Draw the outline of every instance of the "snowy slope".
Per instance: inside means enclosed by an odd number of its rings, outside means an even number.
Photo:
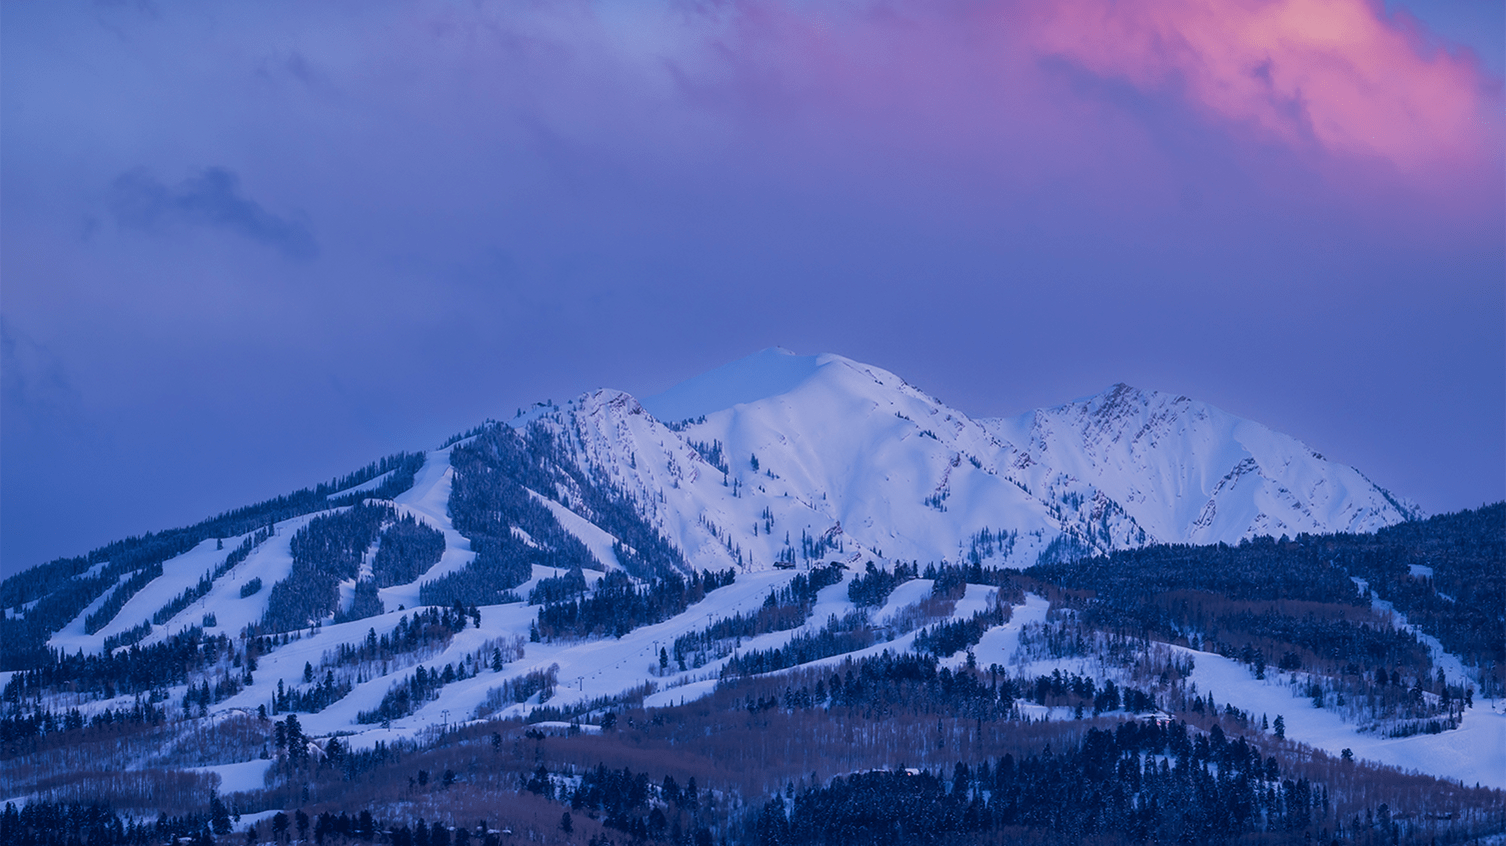
[[[923,393],[892,373],[836,355],[803,356],[771,348],[698,376],[642,402],[621,391],[597,390],[558,406],[541,402],[512,423],[549,428],[579,470],[629,498],[635,509],[697,569],[763,571],[782,563],[980,560],[992,565],[1029,566],[1044,556],[1099,552],[1157,542],[1232,542],[1259,534],[1372,530],[1416,516],[1416,509],[1380,489],[1355,470],[1326,460],[1296,440],[1194,400],[1117,385],[1095,396],[1013,418],[976,420]],[[233,634],[261,617],[271,587],[289,572],[288,540],[313,514],[279,524],[276,535],[215,583],[211,592],[153,631],[149,643],[201,621],[204,611],[216,611],[220,630]],[[419,585],[469,565],[476,553],[450,522],[451,449],[429,452],[412,488],[394,501],[398,510],[444,532],[443,559],[411,583],[380,589],[388,611],[419,605]],[[232,537],[222,547],[209,540],[164,564],[164,575],[143,588],[100,633],[85,635],[83,619],[105,600],[101,596],[51,639],[53,648],[99,650],[105,639],[141,622],[216,566],[241,539]],[[613,535],[588,520],[578,492],[564,486],[534,493],[604,567],[617,567]],[[242,599],[239,586],[261,577],[264,591]]]
[[[1329,461],[1292,438],[1186,397],[1139,390],[1119,383],[1100,394],[1062,406],[1034,411],[1016,418],[983,421],[984,426],[1008,444],[1013,476],[1036,492],[1060,498],[1063,493],[1101,491],[1146,531],[1149,542],[1196,543],[1236,542],[1245,537],[1313,532],[1366,532],[1419,516],[1416,508],[1397,500],[1352,468]]]
[[[1284,674],[1272,673],[1270,679],[1257,679],[1248,666],[1216,654],[1169,646],[1173,653],[1193,659],[1194,667],[1190,679],[1201,692],[1214,694],[1217,700],[1259,716],[1284,717],[1287,738],[1323,750],[1336,757],[1348,748],[1360,759],[1474,785],[1506,789],[1506,702],[1478,701],[1465,711],[1460,728],[1452,731],[1395,738],[1362,731],[1330,709],[1320,709],[1291,686]],[[973,650],[979,665],[999,664],[1018,676],[1030,678],[1060,670],[1100,678],[1117,676],[1118,670],[1087,658],[1024,660],[1019,652],[1021,628],[1044,622],[1051,603],[1038,595],[1028,594],[1023,605],[1015,606],[1010,622],[987,631]],[[960,654],[945,662],[955,668],[963,662]]]
[[[801,537],[839,539],[838,552],[817,550],[831,557],[959,561],[973,554],[994,564],[1025,567],[1044,553],[1097,552],[1158,542],[1231,542],[1261,534],[1371,530],[1417,516],[1416,509],[1392,497],[1351,468],[1328,461],[1293,439],[1193,400],[1118,385],[1095,397],[1011,419],[975,420],[916,389],[892,373],[835,355],[802,356],[772,348],[714,370],[641,402],[619,391],[598,391],[528,418],[551,426],[576,448],[577,463],[622,487],[697,567],[731,560],[757,569],[792,554],[804,560]],[[984,529],[1006,541],[976,544]]]
[[[1157,542],[1226,543],[1261,534],[1374,530],[1418,515],[1416,508],[1380,489],[1353,468],[1330,462],[1296,440],[1194,400],[1118,385],[1096,396],[1007,419],[973,419],[918,390],[894,374],[833,354],[805,356],[770,348],[688,380],[643,402],[621,391],[595,390],[560,406],[541,402],[512,423],[519,428],[535,423],[552,429],[579,469],[628,495],[638,511],[698,569],[768,570],[777,561],[962,561],[975,557],[992,565],[1028,566],[1044,555],[1099,552]],[[397,498],[396,508],[445,533],[443,560],[413,583],[381,589],[387,609],[417,606],[419,584],[467,566],[475,554],[449,520],[450,449],[430,452],[411,489]],[[278,535],[215,585],[214,591],[152,634],[154,640],[198,622],[204,611],[224,608],[219,627],[232,633],[264,612],[266,592],[241,601],[238,586],[257,576],[269,588],[288,573],[287,540],[311,515],[279,526]],[[103,596],[51,639],[56,648],[93,650],[151,614],[219,563],[240,538],[220,548],[210,541],[164,564],[164,571],[95,636],[83,633],[83,618],[104,601]],[[535,492],[567,531],[580,538],[604,566],[616,566],[612,535],[585,519],[570,489]]]
[[[349,733],[356,749],[473,717],[492,689],[529,672],[557,668],[559,687],[549,705],[565,707],[654,685],[649,704],[665,704],[709,693],[726,657],[692,670],[659,672],[658,649],[725,616],[756,611],[769,593],[815,562],[840,561],[850,565],[843,582],[824,589],[804,627],[748,638],[739,649],[773,649],[854,609],[845,588],[865,562],[980,560],[994,566],[1027,566],[1062,549],[1103,551],[1162,541],[1207,543],[1267,534],[1373,530],[1414,516],[1416,510],[1379,489],[1356,470],[1328,461],[1293,439],[1193,400],[1118,385],[1094,397],[1008,419],[972,419],[883,370],[834,355],[801,356],[773,348],[725,366],[642,401],[620,391],[594,390],[562,405],[538,404],[511,424],[547,428],[582,475],[618,492],[698,570],[737,569],[736,580],[675,617],[610,638],[526,644],[522,655],[496,671],[484,660],[495,645],[526,641],[539,610],[521,601],[483,606],[480,626],[459,631],[447,646],[360,671],[327,663],[338,646],[389,632],[419,606],[419,585],[469,565],[476,553],[450,520],[451,448],[428,452],[412,486],[393,505],[443,533],[446,547],[439,562],[409,584],[382,588],[383,614],[339,625],[328,619],[262,656],[253,685],[214,706],[211,716],[270,704],[278,685],[301,686],[304,668],[332,669],[355,689],[317,714],[299,715],[310,735]],[[1480,704],[1460,731],[1440,740],[1370,741],[1321,714],[1299,715],[1289,690],[1249,680],[1243,666],[1199,655],[1199,684],[1243,705],[1286,711],[1296,739],[1432,772],[1477,774],[1455,762],[1429,769],[1424,758],[1503,736],[1506,717]],[[290,538],[318,513],[276,523],[275,534],[147,640],[160,640],[216,612],[217,630],[233,637],[262,618],[271,587],[291,570]],[[98,600],[53,638],[53,647],[91,651],[151,614],[220,563],[241,538],[208,540],[176,558],[99,633],[85,636],[82,622]],[[441,688],[436,698],[387,727],[356,722],[420,664],[430,671],[465,661],[474,675]],[[605,569],[619,568],[612,533],[593,522],[579,491],[562,482],[553,490],[529,490]],[[1009,622],[986,633],[976,647],[977,660],[1023,670],[1014,660],[1024,627],[1044,621],[1049,602],[1030,594]],[[917,578],[898,587],[870,620],[888,628],[931,593],[932,581]],[[997,589],[971,584],[951,614],[964,620],[996,601]],[[909,648],[915,631],[898,631],[858,655]],[[218,771],[254,779],[264,764],[226,761]],[[535,565],[533,579],[515,589],[518,597],[557,570]],[[518,716],[539,705],[536,697],[492,712]],[[260,577],[263,590],[241,598],[241,586]]]
[[[448,503],[453,473],[449,460],[450,449],[427,452],[424,466],[415,476],[414,486],[396,498],[395,502],[400,514],[413,516],[421,522],[441,531],[445,538],[445,548],[440,561],[410,584],[390,586],[379,590],[378,594],[387,609],[402,607],[413,608],[419,605],[419,587],[421,583],[463,567],[474,559],[475,555],[470,549],[468,540],[455,530],[449,518]]]
[[[1009,553],[996,552],[995,563],[1028,564],[1062,529],[1049,510],[978,457],[996,455],[1002,447],[985,429],[888,373],[838,356],[797,356],[774,349],[694,379],[643,404],[621,392],[597,391],[542,419],[575,444],[581,466],[604,475],[628,493],[698,568],[731,562],[762,570],[777,560],[853,560],[857,558],[959,560],[969,539],[984,529],[1017,536]],[[665,424],[683,413],[689,418],[674,427]]]

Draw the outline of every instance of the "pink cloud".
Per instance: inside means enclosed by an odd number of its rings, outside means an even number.
[[[1427,45],[1418,29],[1404,20],[1388,19],[1372,0],[1069,0],[1044,6],[1032,23],[1032,42],[1043,54],[1061,57],[1100,75],[1123,78],[1144,89],[1179,84],[1186,95],[1205,111],[1294,145],[1314,144],[1333,154],[1382,158],[1405,172],[1476,161],[1499,148],[1498,96],[1491,94],[1477,62]]]
[[[1227,196],[1233,180],[1278,207],[1302,195],[1412,219],[1419,206],[1450,213],[1450,230],[1498,199],[1501,130],[1499,85],[1474,60],[1432,47],[1418,25],[1387,16],[1369,0],[1066,0],[1053,5],[1011,0],[674,0],[668,3],[441,4],[403,11],[376,63],[401,66],[386,76],[426,80],[422,96],[399,98],[413,118],[389,130],[400,136],[410,126],[445,126],[457,160],[515,147],[497,161],[522,161],[530,154],[583,191],[596,189],[605,173],[667,186],[682,175],[710,196],[741,189],[786,190],[838,202],[1015,208],[1025,220],[1061,196],[1149,227],[1148,209],[1173,210],[1199,202],[1198,193]],[[534,177],[515,167],[499,171],[521,184]]]

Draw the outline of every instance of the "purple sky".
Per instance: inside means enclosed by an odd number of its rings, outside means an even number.
[[[971,0],[794,0],[361,3],[8,3],[0,36],[0,569],[7,573],[130,534],[178,525],[338,475],[394,450],[418,448],[534,401],[610,385],[642,396],[765,346],[835,352],[883,366],[973,416],[1007,415],[1093,393],[1116,381],[1186,394],[1288,433],[1434,512],[1474,506],[1506,492],[1506,286],[1501,3],[1343,0],[1070,0],[1057,4]]]

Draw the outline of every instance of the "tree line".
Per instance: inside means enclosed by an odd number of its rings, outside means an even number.
[[[809,571],[798,574],[783,587],[771,590],[759,610],[751,614],[739,613],[716,620],[704,629],[691,632],[676,639],[673,645],[673,657],[679,670],[683,672],[688,668],[697,668],[731,653],[732,648],[726,642],[772,632],[798,628],[808,619],[820,591],[841,581],[845,569],[839,564],[813,566]]]
[[[260,626],[262,632],[277,633],[299,629],[333,614],[338,609],[340,581],[354,579],[358,576],[363,556],[377,539],[383,524],[395,520],[395,509],[388,503],[368,504],[363,502],[346,510],[315,517],[296,532],[290,542],[293,561],[289,575],[272,587]]]
[[[541,638],[608,636],[619,637],[640,626],[653,624],[677,615],[715,589],[732,584],[735,579],[735,572],[730,568],[719,573],[708,571],[692,571],[688,579],[673,571],[667,571],[639,586],[624,572],[615,570],[605,575],[588,596],[552,603],[540,609],[534,632]]]
[[[15,609],[16,615],[0,615],[0,671],[34,668],[51,660],[45,642],[128,573],[134,573],[180,555],[208,538],[238,537],[293,517],[361,502],[368,498],[390,498],[410,488],[425,459],[423,453],[396,453],[340,479],[221,514],[190,526],[127,538],[98,548],[82,556],[57,559],[16,574],[0,583],[0,608]],[[389,477],[373,490],[341,495],[342,491],[390,473]]]
[[[758,842],[764,846],[873,846],[892,842],[923,843],[998,842],[995,835],[1044,836],[1054,841],[1120,843],[1175,842],[1221,843],[1252,833],[1305,831],[1315,810],[1327,806],[1324,788],[1303,778],[1282,778],[1280,765],[1241,737],[1230,742],[1216,725],[1208,735],[1189,731],[1187,724],[1127,721],[1114,730],[1089,728],[1080,743],[1025,756],[956,764],[948,781],[943,774],[902,768],[853,774],[767,802],[757,816]]]

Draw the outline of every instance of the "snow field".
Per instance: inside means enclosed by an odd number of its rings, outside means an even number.
[[[525,644],[525,657],[508,665],[500,674],[487,669],[472,677],[443,686],[437,699],[426,703],[413,714],[394,721],[388,729],[354,723],[359,711],[374,709],[393,685],[408,678],[417,665],[434,670],[462,659],[495,638],[527,637],[539,609],[521,602],[481,607],[482,626],[458,632],[448,647],[413,663],[357,685],[350,694],[316,714],[298,714],[307,734],[316,736],[355,730],[350,742],[357,748],[368,748],[377,741],[416,736],[433,724],[469,721],[489,691],[506,680],[559,664],[557,692],[550,705],[565,706],[599,697],[617,695],[651,680],[662,687],[683,680],[678,675],[655,678],[648,668],[657,666],[658,647],[669,647],[676,637],[704,627],[709,620],[759,608],[770,588],[787,582],[794,574],[776,571],[744,576],[732,585],[719,589],[681,615],[653,626],[641,627],[618,639]],[[271,701],[279,679],[288,685],[302,685],[304,663],[318,667],[324,655],[342,643],[359,643],[371,629],[379,635],[389,633],[411,608],[338,625],[329,624],[262,657],[253,685],[215,708],[252,710]],[[535,567],[534,578],[517,589],[523,596],[539,579],[563,573],[551,568]],[[534,706],[525,703],[501,710],[496,716],[524,714]],[[824,607],[840,611],[839,602],[828,602]]]
[[[1013,668],[1017,666],[1016,654],[1019,648],[1020,632],[1027,625],[1044,623],[1051,603],[1045,598],[1032,593],[1026,593],[1024,604],[1012,606],[1011,617],[1006,623],[992,627],[985,633],[973,650],[978,666],[986,668],[996,663],[1010,669],[1011,674],[1017,674]],[[955,669],[965,664],[966,654],[959,654],[948,659],[943,663]],[[975,586],[969,585],[970,590]]]
[[[1353,469],[1326,461],[1293,439],[1190,399],[1118,386],[1088,399],[1006,420],[972,420],[883,371],[834,355],[800,356],[772,348],[687,382],[642,403],[621,392],[599,391],[533,417],[579,443],[579,464],[616,480],[696,566],[718,568],[732,545],[754,569],[765,567],[803,531],[816,538],[840,524],[847,559],[948,561],[964,556],[966,540],[984,527],[1018,533],[1012,554],[989,564],[1026,567],[1065,528],[1075,528],[1119,548],[1154,541],[1234,542],[1257,533],[1370,530],[1404,519],[1386,495]],[[688,446],[720,442],[727,475],[708,466]],[[775,515],[772,532],[753,529],[766,509]],[[661,424],[645,408],[672,422],[692,418],[679,432]]]
[[[796,574],[787,570],[745,573],[675,618],[637,629],[618,639],[525,644],[525,656],[498,673],[486,668],[473,677],[444,686],[439,697],[385,729],[355,723],[357,713],[375,708],[393,684],[406,679],[418,663],[432,670],[461,660],[495,638],[526,636],[538,609],[519,602],[482,608],[482,626],[458,633],[447,648],[367,681],[319,714],[298,714],[310,736],[356,731],[346,741],[365,749],[379,741],[415,737],[436,724],[467,722],[490,690],[510,678],[558,665],[558,687],[550,705],[562,707],[620,694],[651,681],[659,689],[644,700],[647,706],[671,705],[713,692],[724,658],[691,671],[656,676],[658,649],[725,616],[756,611],[770,590],[783,586]],[[1285,718],[1287,738],[1336,754],[1348,747],[1359,758],[1465,783],[1506,788],[1506,706],[1499,702],[1479,702],[1466,712],[1459,730],[1396,739],[1361,734],[1331,711],[1315,708],[1279,677],[1257,681],[1246,666],[1220,656],[1172,647],[1195,658],[1191,679],[1199,691],[1255,715]],[[302,686],[304,663],[316,666],[341,643],[359,643],[370,629],[384,635],[414,607],[344,624],[326,624],[262,657],[252,686],[214,708],[215,713],[251,712],[272,699],[279,679],[289,686]],[[238,587],[254,574],[270,584],[291,565],[286,540],[310,516],[278,525],[278,534],[217,583],[208,598],[227,632],[261,618],[266,591],[241,601]],[[980,667],[998,663],[1024,679],[1056,669],[1102,677],[1109,674],[1086,658],[1020,663],[1017,655],[1022,628],[1046,620],[1049,601],[1029,593],[1007,623],[989,629],[973,650]],[[819,593],[811,617],[798,629],[744,639],[741,650],[779,648],[802,632],[813,632],[855,609],[845,593],[856,569]],[[898,586],[872,620],[880,625],[930,596],[932,582],[919,579]],[[225,793],[258,785],[267,762],[254,760],[202,769],[220,774]],[[844,661],[911,649],[914,631],[857,652],[819,660],[801,668],[839,666]],[[995,588],[969,584],[950,618],[963,621],[995,602]],[[204,553],[214,545],[208,542],[173,561],[174,572],[201,574],[205,563],[224,559]],[[137,594],[154,609],[169,599],[162,578]],[[1022,704],[1022,710],[1034,718],[1070,718],[1070,711]],[[561,574],[556,569],[537,567],[531,580],[518,588],[522,596],[540,579]],[[501,709],[495,716],[523,716],[537,705],[526,703]],[[946,666],[959,668],[967,658],[961,652],[943,661]],[[128,697],[89,708],[129,705]],[[234,590],[233,598],[216,601],[217,594]],[[183,613],[198,618],[197,604]]]
[[[484,670],[476,676],[442,686],[437,699],[427,702],[412,715],[393,721],[390,728],[354,725],[357,712],[374,709],[392,685],[412,675],[411,665],[368,681],[319,714],[299,715],[306,731],[312,736],[356,729],[349,741],[359,748],[400,737],[412,737],[434,724],[468,722],[493,687],[529,672],[558,666],[558,685],[549,706],[566,707],[621,694],[651,682],[659,689],[646,700],[650,705],[689,701],[713,691],[726,657],[688,671],[658,675],[658,649],[671,647],[676,638],[738,613],[755,613],[771,590],[782,587],[797,574],[786,570],[744,574],[732,585],[718,589],[680,615],[657,624],[640,627],[620,638],[525,644],[525,657],[508,665],[501,673]],[[283,646],[263,658],[256,685],[221,706],[252,708],[269,700],[280,677],[288,684],[301,684],[304,661],[318,666],[321,655],[339,643],[359,641],[373,627],[379,635],[391,630],[403,612],[389,612],[379,617],[324,627],[315,635]],[[482,626],[458,633],[449,647],[418,662],[432,670],[460,660],[492,638],[526,636],[538,608],[519,603],[482,607]],[[745,639],[739,651],[780,648],[801,633],[812,633],[856,609],[846,594],[852,571],[843,580],[819,592],[810,617],[800,628]],[[966,619],[994,602],[995,588],[971,585],[953,613],[953,619]],[[893,613],[930,596],[931,581],[915,579],[890,599]],[[914,632],[892,642],[878,644],[852,657],[909,649]],[[524,716],[537,705],[535,701],[503,707],[492,716]],[[532,583],[559,571],[538,567]],[[844,655],[802,666],[839,663],[849,657]]]
[[[109,588],[87,606],[71,621],[48,640],[48,647],[72,653],[80,649],[97,652],[103,641],[103,636],[97,633],[93,635],[86,634],[85,629],[87,617],[96,612],[116,589],[133,575],[128,573],[120,576],[115,585]]]
[[[1506,789],[1506,714],[1502,702],[1477,701],[1465,714],[1460,728],[1439,734],[1394,738],[1359,733],[1353,725],[1344,723],[1334,711],[1314,707],[1309,699],[1298,695],[1284,680],[1285,673],[1273,673],[1265,680],[1257,680],[1245,665],[1222,656],[1175,647],[1177,651],[1194,657],[1196,663],[1191,678],[1203,695],[1211,693],[1219,705],[1227,702],[1254,715],[1266,714],[1272,722],[1278,714],[1284,716],[1286,737],[1336,755],[1349,747],[1358,758],[1455,781]]]
[[[923,601],[930,596],[935,582],[928,579],[914,579],[896,586],[887,598],[884,606],[872,615],[872,621],[877,625],[884,625],[889,623],[903,611]]]
[[[273,583],[286,577],[291,567],[291,555],[287,548],[292,533],[315,514],[278,524],[278,534],[256,548],[247,559],[215,581],[210,592],[161,625],[153,624],[153,632],[141,642],[147,644],[157,642],[192,625],[199,625],[206,611],[215,611],[218,627],[209,631],[238,632],[245,623],[260,618],[265,609],[266,593]],[[128,601],[112,621],[93,635],[84,634],[84,620],[110,595],[109,590],[52,639],[48,644],[71,653],[81,649],[87,653],[100,652],[106,638],[119,634],[153,617],[156,612],[187,589],[193,587],[204,574],[211,574],[247,536],[224,539],[222,550],[213,538],[204,540],[193,548],[163,563],[163,575],[147,584]],[[254,576],[261,576],[263,591],[243,601],[239,595],[240,587]],[[242,621],[247,603],[256,606],[254,616]]]
[[[291,539],[306,523],[320,515],[315,513],[276,523],[274,535],[253,550],[247,559],[216,581],[208,594],[161,626],[154,626],[153,632],[143,643],[158,642],[192,625],[199,625],[205,610],[214,610],[218,625],[206,632],[236,637],[246,625],[261,622],[272,586],[287,577],[292,568]],[[240,589],[253,578],[261,578],[262,586],[258,592],[244,599],[240,595]],[[163,599],[163,603],[198,579],[196,574]],[[215,564],[219,564],[233,547],[227,539],[225,551],[219,552]],[[166,579],[159,579],[147,588],[152,588]]]
[[[355,724],[356,713],[375,708],[390,687],[411,675],[412,665],[369,680],[319,714],[298,714],[306,732],[313,737],[355,730],[346,740],[356,748],[368,748],[378,741],[417,737],[434,724],[467,722],[491,689],[507,679],[559,664],[559,685],[551,705],[565,707],[598,697],[617,695],[652,680],[660,689],[644,701],[650,707],[691,701],[714,691],[723,659],[696,670],[656,678],[657,649],[715,619],[758,609],[769,589],[787,581],[789,573],[775,572],[752,575],[717,591],[682,615],[615,639],[550,644],[528,643],[525,658],[496,673],[489,670],[441,688],[439,697],[386,729]],[[1337,754],[1347,746],[1360,758],[1465,783],[1506,788],[1506,714],[1501,703],[1475,703],[1457,731],[1395,739],[1360,734],[1331,711],[1315,708],[1278,678],[1256,681],[1246,666],[1220,656],[1180,649],[1196,660],[1191,679],[1202,693],[1251,713],[1285,717],[1287,738]],[[375,618],[322,627],[316,635],[296,640],[263,657],[254,686],[216,707],[216,713],[240,709],[254,713],[256,706],[270,701],[278,680],[301,686],[304,661],[318,666],[326,650],[364,638],[366,631],[388,632],[405,612],[394,611]],[[1022,627],[1044,621],[1049,602],[1029,594],[1008,623],[990,629],[973,650],[980,667],[998,663],[1025,679],[1057,668],[1102,677],[1106,675],[1087,658],[1019,664],[1015,659]],[[434,670],[459,660],[494,637],[525,634],[538,609],[519,603],[482,608],[483,625],[457,634],[448,648],[417,663]],[[781,647],[800,632],[817,630],[831,615],[849,612],[844,583],[825,588],[816,603],[818,611],[802,628],[744,640],[743,650]],[[844,662],[912,648],[915,632],[865,649],[804,664],[801,668],[838,667]],[[259,778],[266,762],[255,760],[212,768],[225,779],[225,793]],[[951,619],[967,619],[990,600],[992,589],[972,584]],[[1071,710],[1022,704],[1022,710],[1032,718],[1068,719]],[[535,706],[526,703],[507,707],[494,716],[523,716]],[[955,669],[966,661],[961,652],[943,663]],[[124,699],[98,706],[130,704]],[[540,567],[539,578],[553,572]]]
[[[1332,710],[1315,708],[1307,697],[1297,695],[1282,673],[1274,672],[1265,680],[1257,680],[1245,664],[1214,654],[1168,645],[1173,651],[1194,658],[1194,669],[1189,679],[1202,695],[1212,694],[1218,705],[1231,704],[1257,718],[1263,715],[1273,722],[1277,714],[1284,717],[1286,738],[1338,755],[1347,747],[1357,758],[1454,781],[1506,789],[1506,701],[1476,701],[1458,729],[1435,735],[1390,738],[1361,733]],[[1045,622],[1049,601],[1029,593],[1024,605],[1014,606],[1012,620],[987,632],[974,650],[979,667],[997,663],[1008,668],[1012,675],[1029,680],[1058,668],[1065,673],[1081,673],[1099,679],[1116,676],[1088,657],[1024,662],[1017,661],[1019,634],[1024,625]],[[1034,717],[1046,716],[1049,709],[1026,705],[1021,708]],[[960,654],[944,662],[954,668],[962,665],[966,657]]]
[[[548,508],[562,527],[582,542],[596,559],[600,563],[607,569],[622,569],[613,549],[616,538],[564,506],[533,491],[528,492]]]
[[[260,789],[264,787],[265,774],[272,764],[271,760],[259,759],[240,763],[188,768],[188,771],[213,774],[219,777],[218,791],[223,795]]]
[[[1231,544],[1254,533],[1271,534],[1335,531],[1371,531],[1406,518],[1375,485],[1353,468],[1326,461],[1295,439],[1202,403],[1181,397],[1117,385],[1102,393],[1054,408],[1037,410],[1014,418],[980,421],[1003,441],[1018,446],[1030,460],[1023,472],[1032,491],[1048,485],[1053,474],[1082,482],[1109,495],[1156,541]]]
[[[566,707],[601,697],[617,695],[651,681],[662,691],[679,690],[676,686],[707,677],[715,678],[726,659],[680,673],[672,670],[662,677],[656,676],[659,648],[672,648],[675,638],[705,628],[716,620],[742,613],[754,613],[761,607],[771,588],[778,589],[795,575],[780,570],[740,575],[734,584],[717,589],[679,615],[659,623],[637,628],[618,639],[527,645],[527,660],[486,684],[487,689],[501,683],[500,679],[559,664],[559,687],[548,705]],[[744,641],[743,649],[768,648],[785,644],[798,630],[768,634]],[[842,601],[828,596],[840,588],[845,601],[845,583],[828,587],[818,597],[817,608],[829,613],[844,613]],[[512,706],[499,712],[503,716],[524,715],[533,707],[526,704]],[[536,618],[536,608],[530,608],[529,622]],[[476,699],[477,705],[484,696],[484,689]]]
[[[420,606],[420,585],[465,567],[474,559],[475,553],[470,550],[469,540],[456,531],[449,517],[448,504],[453,478],[453,469],[450,464],[451,448],[426,453],[424,465],[415,476],[414,486],[393,500],[400,516],[410,515],[443,533],[446,545],[440,561],[411,583],[380,588],[378,594],[386,609],[394,609],[400,606],[410,609]]]
[[[964,596],[957,601],[952,615],[954,619],[966,620],[993,607],[999,589],[990,586],[966,584]]]

